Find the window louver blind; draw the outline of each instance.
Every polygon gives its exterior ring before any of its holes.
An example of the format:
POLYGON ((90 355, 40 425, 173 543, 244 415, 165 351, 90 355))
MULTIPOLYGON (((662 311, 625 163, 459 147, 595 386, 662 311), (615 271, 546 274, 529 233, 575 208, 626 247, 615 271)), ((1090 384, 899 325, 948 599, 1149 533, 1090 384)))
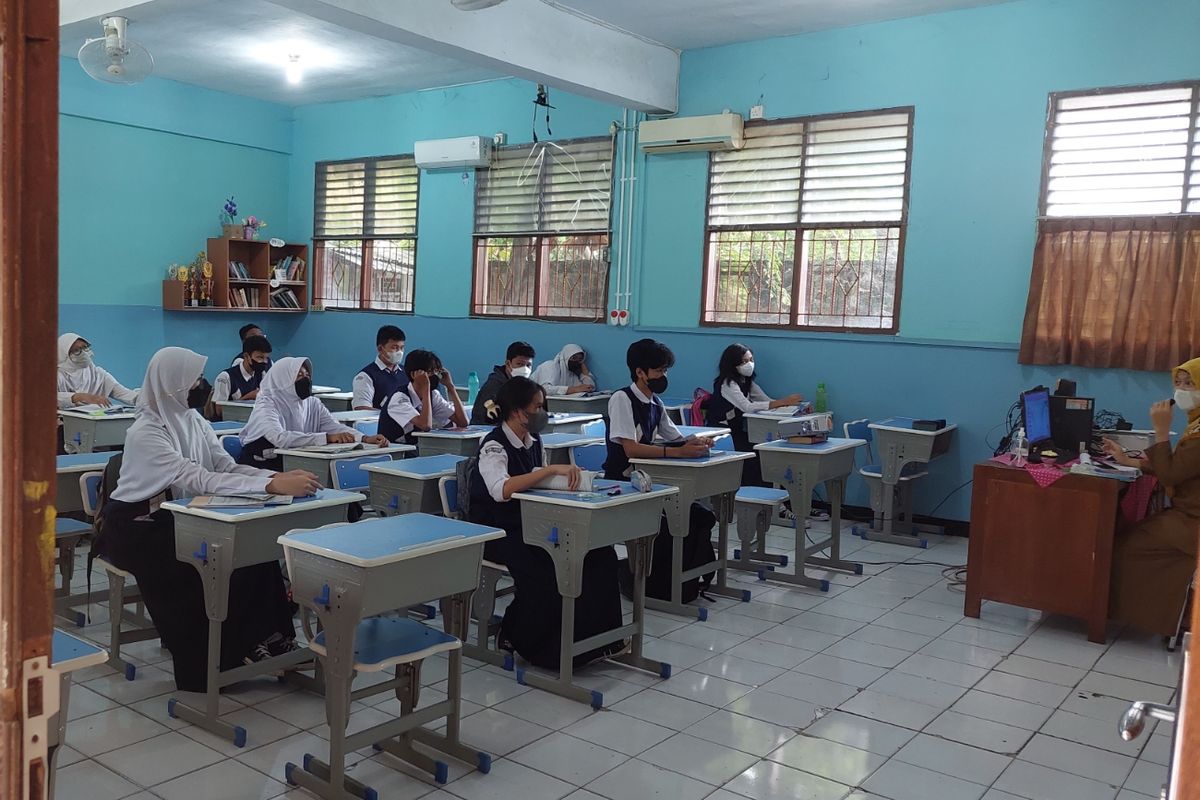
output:
POLYGON ((411 155, 344 162, 320 163, 317 167, 314 237, 319 239, 374 238, 389 238, 413 236, 417 233, 417 212, 419 177, 418 170, 411 155))
POLYGON ((710 228, 773 228, 858 222, 899 222, 903 220, 911 115, 908 111, 881 114, 857 115, 747 126, 745 148, 712 155, 708 215, 710 228))
POLYGON ((1048 138, 1049 152, 1042 213, 1047 217, 1153 215, 1200 211, 1200 138, 1197 103, 1200 84, 1175 87, 1054 96, 1048 138))
POLYGON ((613 146, 611 137, 562 143, 543 142, 528 146, 497 149, 490 168, 478 172, 477 182, 475 231, 477 235, 497 235, 607 232, 610 228, 613 146))

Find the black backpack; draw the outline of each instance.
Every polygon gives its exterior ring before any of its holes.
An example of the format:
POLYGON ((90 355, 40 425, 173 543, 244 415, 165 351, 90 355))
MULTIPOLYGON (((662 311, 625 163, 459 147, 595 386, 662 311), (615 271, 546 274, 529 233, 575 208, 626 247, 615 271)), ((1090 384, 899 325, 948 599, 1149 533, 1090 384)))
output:
MULTIPOLYGON (((682 569, 686 571, 713 562, 717 556, 712 543, 712 531, 718 521, 712 511, 696 502, 690 507, 689 532, 682 542, 682 569)), ((646 597, 670 601, 671 597, 670 581, 673 545, 665 513, 652 548, 651 570, 646 583, 646 597)), ((709 573, 686 581, 682 585, 681 602, 686 603, 696 599, 712 582, 716 573, 709 573)), ((621 562, 619 574, 621 593, 628 598, 632 598, 632 575, 627 559, 621 562)))
POLYGON ((470 522, 471 486, 471 479, 477 470, 478 456, 471 456, 457 463, 455 467, 456 489, 456 494, 459 518, 470 522))

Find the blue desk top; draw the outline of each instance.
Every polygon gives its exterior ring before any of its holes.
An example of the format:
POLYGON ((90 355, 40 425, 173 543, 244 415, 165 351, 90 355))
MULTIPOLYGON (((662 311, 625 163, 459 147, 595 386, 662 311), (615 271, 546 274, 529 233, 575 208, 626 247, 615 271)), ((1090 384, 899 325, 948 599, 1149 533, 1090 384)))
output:
POLYGON ((722 462, 746 460, 755 457, 754 453, 746 452, 719 450, 710 450, 709 455, 692 458, 631 458, 630 463, 635 464, 650 464, 668 466, 674 465, 681 466, 699 467, 722 462))
POLYGON ((550 413, 550 425, 556 425, 577 422, 587 422, 602 419, 601 415, 593 413, 567 412, 560 412, 556 413, 550 413))
POLYGON ((798 451, 816 454, 833 453, 866 445, 866 440, 857 439, 837 438, 830 437, 826 442, 815 444, 805 444, 789 442, 784 440, 777 440, 755 445, 755 450, 790 451, 798 451))
POLYGON ((99 471, 104 469, 110 459, 118 453, 112 451, 107 452, 98 452, 57 456, 56 471, 60 473, 67 472, 79 472, 95 470, 99 471))
POLYGON ((665 407, 669 409, 673 408, 690 407, 692 406, 694 401, 690 398, 667 396, 662 396, 660 399, 665 407))
POLYGON ((282 535, 278 541, 285 547, 325 556, 337 561, 368 567, 389 563, 451 548, 501 538, 506 534, 500 529, 423 513, 411 514, 365 520, 357 523, 282 535))
POLYGON ((597 436, 591 436, 579 433, 545 433, 540 436, 543 446, 547 448, 553 448, 586 444, 599 442, 603 442, 603 437, 597 436))
POLYGON ((676 427, 685 437, 694 436, 704 436, 712 438, 717 438, 730 435, 730 430, 726 428, 707 426, 701 426, 681 425, 676 427))
POLYGON ((211 423, 212 428, 217 432, 234 431, 241 431, 245 426, 246 422, 234 421, 221 421, 211 423))
POLYGON ((514 499, 533 501, 540 501, 558 505, 567 505, 579 507, 598 508, 616 505, 658 497, 677 492, 677 487, 655 483, 650 492, 639 492, 631 483, 605 480, 597 480, 594 484, 595 491, 589 492, 542 489, 534 489, 514 494, 514 499), (620 489, 616 494, 608 493, 620 489))
POLYGON ((457 464, 466 458, 463 456, 448 454, 433 455, 364 465, 363 469, 369 472, 378 472, 418 478, 434 478, 455 473, 457 464))
POLYGON ((210 518, 228 522, 236 522, 240 518, 264 517, 303 512, 312 508, 336 505, 344 505, 365 500, 365 496, 357 492, 349 492, 330 489, 320 489, 315 495, 307 497, 296 497, 291 504, 259 507, 191 508, 187 506, 192 498, 184 498, 165 503, 161 506, 176 514, 180 513, 210 518))
POLYGON ((91 643, 55 628, 52 638, 51 657, 50 662, 53 669, 60 672, 71 671, 107 661, 107 654, 105 650, 91 643))
POLYGON ((422 437, 475 438, 480 438, 488 434, 494 429, 493 426, 470 425, 465 428, 450 428, 427 431, 415 431, 413 436, 422 437))

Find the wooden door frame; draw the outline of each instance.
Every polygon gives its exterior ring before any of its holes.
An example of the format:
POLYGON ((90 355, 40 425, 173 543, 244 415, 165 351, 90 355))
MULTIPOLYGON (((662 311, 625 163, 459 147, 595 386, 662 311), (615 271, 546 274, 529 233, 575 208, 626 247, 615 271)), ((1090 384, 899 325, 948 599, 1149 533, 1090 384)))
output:
POLYGON ((58 146, 59 0, 0 0, 0 798, 45 797, 46 765, 43 761, 24 768, 23 713, 28 677, 30 705, 37 712, 39 687, 22 669, 26 660, 49 655, 52 631, 55 466, 54 461, 58 259, 58 146))

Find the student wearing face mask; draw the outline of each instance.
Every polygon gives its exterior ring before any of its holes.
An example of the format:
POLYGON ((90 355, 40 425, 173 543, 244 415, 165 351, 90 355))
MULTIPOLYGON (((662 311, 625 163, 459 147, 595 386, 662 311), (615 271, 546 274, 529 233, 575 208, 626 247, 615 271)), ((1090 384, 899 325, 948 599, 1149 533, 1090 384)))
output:
POLYGON ((129 405, 136 403, 139 391, 129 389, 120 384, 110 373, 95 365, 92 348, 88 341, 74 333, 66 333, 58 338, 57 405, 58 409, 68 409, 79 405, 94 404, 109 407, 114 399, 129 405))
POLYGON ((453 383, 452 376, 435 353, 427 350, 413 350, 406 356, 404 367, 408 382, 405 388, 397 390, 383 401, 378 430, 386 441, 417 444, 412 432, 436 430, 451 427, 465 427, 468 423, 467 415, 453 383), (446 386, 449 399, 437 390, 440 384, 446 386))
POLYGON ((256 399, 263 378, 271 364, 270 357, 273 348, 264 336, 249 336, 243 342, 244 352, 239 362, 218 374, 213 391, 213 403, 220 403, 231 401, 247 401, 256 399))
POLYGON ((1118 532, 1113 546, 1109 617, 1145 632, 1166 637, 1175 634, 1190 584, 1197 567, 1197 546, 1200 535, 1200 357, 1189 361, 1173 370, 1174 398, 1154 403, 1149 412, 1156 442, 1140 457, 1129 454, 1113 440, 1105 440, 1104 449, 1119 464, 1136 467, 1155 476, 1166 489, 1171 501, 1171 506, 1150 516, 1131 528, 1118 532), (1174 405, 1187 414, 1187 426, 1175 449, 1171 449, 1170 434, 1174 405))
MULTIPOLYGON (((201 407, 211 391, 201 375, 207 358, 183 348, 167 347, 155 354, 148 366, 134 422, 128 432, 115 486, 105 487, 94 552, 135 576, 139 591, 164 645, 173 659, 175 684, 180 691, 202 692, 207 688, 207 652, 209 627, 201 581, 193 565, 176 559, 174 516, 158 507, 164 499, 266 492, 299 496, 311 494, 319 487, 316 476, 304 471, 278 473, 236 464, 220 444, 209 423, 193 410, 201 407)), ((221 632, 220 668, 224 670, 290 652, 296 648, 292 612, 277 561, 233 570, 229 590, 229 613, 221 632)))
POLYGON ((495 366, 492 372, 479 390, 470 417, 471 424, 485 425, 494 423, 495 398, 501 387, 512 377, 530 378, 532 371, 532 365, 535 354, 534 348, 528 342, 518 341, 510 344, 507 349, 505 362, 495 366))
MULTIPOLYGON (((514 596, 504 615, 498 639, 503 649, 514 650, 533 665, 556 670, 559 665, 562 602, 552 560, 544 550, 524 543, 519 501, 512 501, 513 494, 540 486, 555 476, 565 476, 572 491, 578 487, 579 469, 568 465, 545 466, 539 433, 547 424, 544 389, 530 379, 514 376, 501 387, 496 397, 497 427, 482 440, 477 467, 470 475, 470 521, 504 528, 507 537, 497 542, 502 545, 501 561, 507 564, 515 586, 514 596)), ((608 547, 590 551, 584 559, 581 594, 575 601, 575 641, 583 640, 621 626, 622 618, 615 549, 608 547)), ((624 646, 618 642, 574 657, 576 668, 620 651, 624 646)))
POLYGON ((322 402, 312 395, 312 364, 307 358, 288 357, 275 363, 262 382, 259 393, 247 424, 239 435, 244 447, 238 463, 269 469, 281 469, 283 458, 275 453, 276 449, 297 448, 328 444, 346 444, 361 441, 366 444, 385 445, 387 440, 380 436, 364 436, 358 431, 336 421, 322 402))
MULTIPOLYGON (((719 358, 718 371, 706 412, 706 424, 713 427, 729 427, 735 450, 745 452, 753 451, 753 446, 748 437, 744 415, 798 404, 803 401, 802 395, 794 393, 778 399, 772 399, 757 385, 754 355, 746 346, 734 343, 728 346, 719 358)), ((758 458, 743 461, 742 484, 749 486, 764 486, 758 458)))
POLYGON ((354 410, 369 410, 382 408, 384 400, 398 390, 407 388, 408 378, 403 367, 406 338, 404 331, 394 325, 385 325, 378 330, 376 339, 377 355, 374 361, 363 368, 353 379, 353 397, 352 406, 354 410))
MULTIPOLYGON (((239 330, 239 334, 242 345, 242 351, 233 361, 231 366, 235 367, 242 363, 245 356, 248 351, 246 343, 248 339, 257 337, 266 338, 265 333, 260 327, 252 323, 242 326, 239 330)), ((272 363, 269 357, 266 362, 268 370, 272 363)))
POLYGON ((549 397, 596 391, 596 382, 587 364, 585 351, 576 344, 568 344, 551 360, 544 362, 536 368, 532 376, 533 380, 543 386, 549 397))

